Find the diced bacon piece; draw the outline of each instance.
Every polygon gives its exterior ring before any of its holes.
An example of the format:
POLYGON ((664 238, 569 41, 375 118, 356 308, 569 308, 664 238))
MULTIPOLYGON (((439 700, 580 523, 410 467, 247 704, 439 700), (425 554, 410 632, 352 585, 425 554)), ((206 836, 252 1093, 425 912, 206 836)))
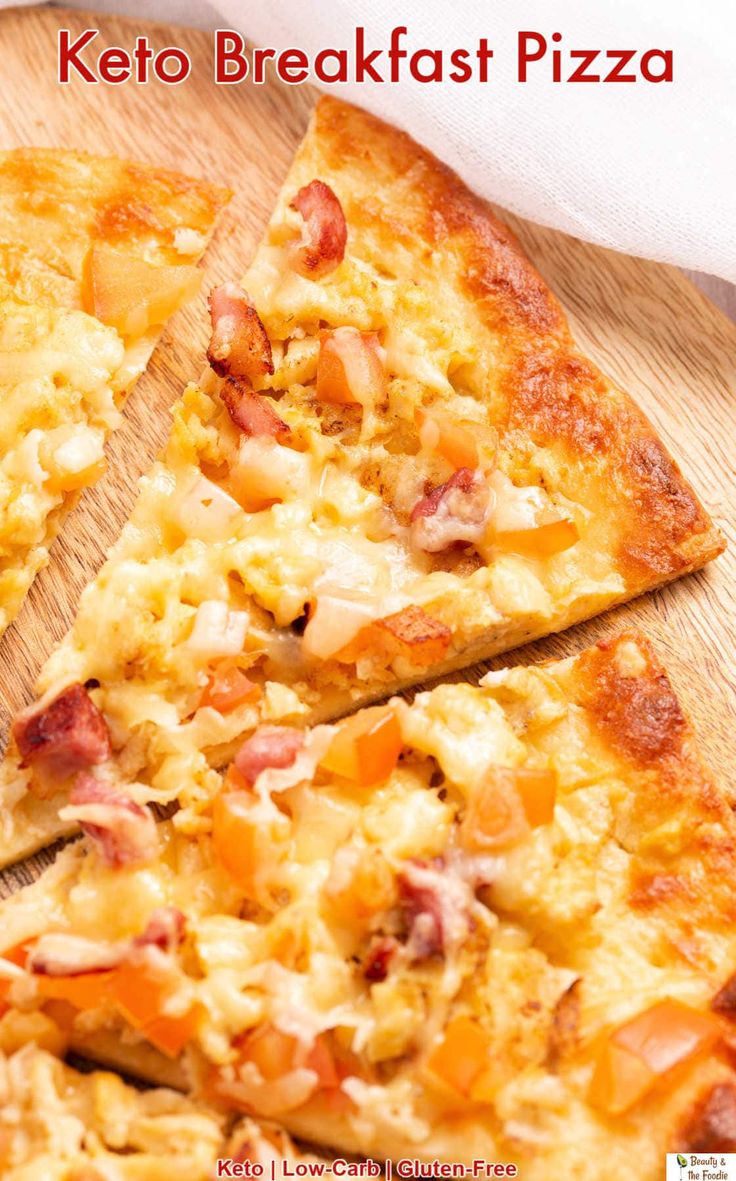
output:
POLYGON ((104 762, 111 754, 109 730, 103 716, 82 684, 75 683, 65 689, 49 703, 34 706, 18 715, 13 726, 13 734, 24 764, 43 763, 60 779, 84 768, 104 762))
POLYGON ((146 863, 154 858, 158 850, 158 836, 154 817, 148 808, 140 805, 88 774, 80 774, 69 796, 69 805, 59 810, 60 819, 77 822, 96 845, 103 863, 111 869, 146 863))
POLYGON ((412 959, 421 960, 436 955, 442 955, 460 946, 466 939, 470 929, 470 909, 472 894, 467 884, 455 875, 447 872, 443 863, 433 865, 416 860, 407 863, 398 880, 402 906, 408 929, 407 951, 412 959))
POLYGON ((431 616, 417 605, 411 605, 378 621, 372 626, 383 643, 406 658, 413 664, 425 667, 435 663, 442 659, 450 644, 452 637, 451 629, 447 625, 431 616))
POLYGON ((186 922, 184 914, 177 908, 172 906, 166 906, 155 909, 151 914, 143 933, 134 939, 134 945, 139 946, 155 946, 165 952, 170 952, 176 949, 184 939, 186 922))
POLYGON ((60 977, 76 976, 94 972, 103 972, 119 965, 128 954, 129 946, 127 941, 110 942, 102 940, 95 940, 63 932, 45 934, 40 937, 29 953, 26 965, 28 971, 36 975, 60 977))
POLYGON ((234 764, 236 769, 248 785, 252 786, 263 771, 270 768, 283 769, 293 765, 304 743, 304 732, 291 727, 263 725, 259 727, 243 744, 235 757, 234 764))
POLYGON ((315 179, 300 189, 290 204, 302 217, 305 223, 302 241, 294 252, 295 269, 304 276, 310 278, 320 278, 334 270, 344 258, 347 236, 347 227, 342 207, 333 190, 321 180, 315 179))
POLYGON ((385 936, 377 939, 371 943, 363 963, 363 975, 369 982, 380 982, 386 979, 392 962, 400 950, 399 942, 391 936, 385 936))
POLYGON ((228 376, 219 393, 234 425, 247 436, 270 436, 282 442, 291 434, 289 427, 274 410, 272 402, 266 397, 255 392, 243 378, 228 376))
POLYGON ((325 402, 339 404, 359 404, 370 411, 386 400, 387 392, 386 374, 381 346, 376 333, 364 333, 351 326, 342 326, 324 335, 321 340, 315 387, 317 398, 325 402))
POLYGON ((219 376, 231 376, 252 382, 258 378, 274 372, 271 345, 265 328, 249 296, 235 283, 229 282, 215 287, 210 294, 209 307, 212 324, 212 333, 207 352, 208 362, 219 376))
POLYGON ((491 490, 481 474, 468 468, 459 468, 447 481, 419 500, 411 512, 411 540, 416 547, 430 553, 440 552, 453 544, 480 543, 486 533, 491 506, 491 490))

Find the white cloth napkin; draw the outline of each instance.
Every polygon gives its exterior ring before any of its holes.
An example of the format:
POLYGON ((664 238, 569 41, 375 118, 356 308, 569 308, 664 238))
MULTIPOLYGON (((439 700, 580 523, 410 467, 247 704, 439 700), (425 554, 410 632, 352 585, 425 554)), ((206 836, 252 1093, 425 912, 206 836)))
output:
POLYGON ((521 215, 607 247, 736 280, 736 74, 732 50, 736 41, 736 4, 729 0, 571 0, 492 0, 314 0, 157 0, 96 0, 95 6, 163 20, 239 30, 252 43, 280 49, 295 45, 312 54, 327 46, 352 46, 356 23, 365 26, 368 46, 387 46, 394 25, 408 25, 407 47, 472 48, 485 36, 494 50, 489 83, 425 84, 408 79, 395 85, 372 83, 338 85, 327 88, 400 125, 456 169, 475 190, 521 215), (562 33, 563 77, 570 72, 569 49, 637 49, 673 49, 674 82, 553 83, 549 56, 531 67, 527 83, 517 81, 516 54, 518 30, 536 30, 550 39, 552 32, 562 33))

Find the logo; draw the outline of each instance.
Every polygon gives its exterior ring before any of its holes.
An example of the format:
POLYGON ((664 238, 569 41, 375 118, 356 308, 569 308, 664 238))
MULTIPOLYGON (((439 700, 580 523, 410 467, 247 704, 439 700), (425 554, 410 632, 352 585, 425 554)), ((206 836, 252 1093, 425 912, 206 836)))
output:
POLYGON ((669 1153, 666 1157, 666 1181, 736 1181, 736 1154, 728 1153, 669 1153))

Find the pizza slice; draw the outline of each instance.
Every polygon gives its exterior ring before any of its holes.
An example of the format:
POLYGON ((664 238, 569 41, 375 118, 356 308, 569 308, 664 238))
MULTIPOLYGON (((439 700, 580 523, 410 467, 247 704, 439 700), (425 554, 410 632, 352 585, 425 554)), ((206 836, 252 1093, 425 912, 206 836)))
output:
POLYGON ((193 265, 203 253, 218 213, 229 196, 222 188, 173 173, 121 160, 56 150, 22 149, 0 154, 0 634, 14 618, 38 570, 47 563, 49 547, 81 489, 96 481, 104 467, 104 440, 119 423, 123 400, 145 367, 166 319, 198 291, 202 273, 193 265))
POLYGON ((213 1181, 219 1160, 270 1167, 271 1162, 316 1160, 298 1151, 286 1134, 274 1126, 240 1118, 235 1125, 221 1111, 193 1102, 173 1090, 160 1088, 144 1091, 127 1084, 114 1074, 97 1070, 83 1073, 64 1064, 57 1056, 60 1032, 51 1020, 38 1013, 25 1018, 17 1014, 14 1029, 0 1021, 0 1165, 5 1181, 165 1181, 182 1176, 188 1181, 213 1181))
POLYGON ((180 1071, 180 1084, 224 1108, 279 1120, 291 1133, 335 1151, 442 1161, 514 1161, 528 1181, 568 1176, 595 1181, 604 1158, 612 1175, 632 1181, 655 1181, 666 1148, 732 1151, 736 1142, 736 1075, 730 1050, 736 1018, 736 821, 726 798, 701 762, 692 731, 663 669, 643 636, 629 631, 565 661, 489 673, 479 687, 453 683, 306 730, 262 725, 239 749, 215 798, 186 824, 154 823, 150 811, 88 775, 80 778, 64 815, 82 825, 86 837, 65 849, 40 879, 1 906, 8 1004, 62 1015, 73 1046, 156 1081, 180 1071))
POLYGON ((406 686, 559 629, 697 567, 721 550, 720 535, 640 411, 576 351, 559 307, 515 241, 484 203, 410 139, 353 107, 325 98, 319 103, 244 286, 225 284, 211 294, 212 335, 207 373, 178 402, 167 452, 145 481, 131 522, 82 600, 75 625, 39 676, 39 701, 19 719, 1 775, 3 861, 16 859, 72 826, 58 817, 75 774, 92 767, 125 795, 195 808, 218 789, 220 768, 258 722, 297 725, 338 716, 406 686))

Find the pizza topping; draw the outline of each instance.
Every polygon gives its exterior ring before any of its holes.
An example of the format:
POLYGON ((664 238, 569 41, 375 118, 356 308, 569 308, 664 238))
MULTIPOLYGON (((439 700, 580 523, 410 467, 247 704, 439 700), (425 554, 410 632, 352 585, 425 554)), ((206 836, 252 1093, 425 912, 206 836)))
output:
POLYGON ((444 955, 464 942, 470 930, 469 912, 471 899, 470 887, 457 877, 444 871, 444 865, 433 865, 419 861, 407 862, 398 879, 402 909, 408 928, 407 949, 411 959, 421 960, 437 955, 444 955))
POLYGON ((334 270, 344 258, 347 236, 347 227, 341 204, 334 192, 327 184, 317 178, 300 189, 290 204, 302 217, 305 222, 301 244, 294 250, 294 264, 299 273, 308 278, 320 278, 334 270))
POLYGON ((332 773, 354 781, 363 786, 369 786, 386 779, 396 765, 403 746, 400 726, 395 710, 388 705, 361 710, 358 714, 337 724, 336 731, 321 765, 332 773))
POLYGON ((302 641, 303 650, 307 655, 324 660, 342 653, 380 612, 380 607, 374 597, 354 598, 340 595, 319 594, 309 617, 302 641))
POLYGON ((429 452, 439 454, 456 469, 476 469, 479 461, 478 447, 473 432, 478 430, 478 424, 472 423, 461 424, 436 411, 427 411, 418 406, 415 416, 419 429, 419 438, 423 449, 429 452))
POLYGON ((489 531, 494 547, 501 550, 539 559, 544 559, 571 547, 579 538, 579 532, 574 521, 560 514, 560 510, 550 502, 539 487, 518 487, 499 469, 492 473, 489 481, 496 498, 489 526, 489 531))
POLYGON ((111 869, 143 864, 155 858, 158 851, 158 837, 154 818, 149 808, 138 804, 89 774, 80 774, 70 792, 69 805, 59 810, 60 819, 79 823, 86 835, 92 839, 104 864, 111 869))
POLYGON ((226 602, 219 600, 207 600, 198 605, 192 630, 186 642, 187 649, 207 657, 208 659, 223 656, 235 656, 241 653, 244 647, 250 619, 248 612, 230 610, 226 602))
POLYGON ((465 467, 457 470, 446 483, 439 486, 416 503, 411 514, 411 540, 416 547, 430 553, 436 553, 458 543, 480 543, 486 534, 492 499, 491 489, 480 473, 465 467))
POLYGON ((460 839, 464 846, 471 849, 496 849, 522 839, 531 828, 550 823, 553 817, 557 783, 555 772, 543 769, 512 768, 496 767, 491 769, 473 791, 460 827, 460 839))
POLYGON ((331 907, 343 921, 351 926, 364 926, 377 915, 387 911, 395 904, 397 897, 396 881, 391 867, 380 849, 365 849, 352 844, 347 844, 338 849, 333 859, 331 870, 324 889, 331 907))
POLYGON ((48 703, 39 703, 18 715, 13 725, 13 734, 24 765, 39 763, 46 764, 61 779, 78 770, 101 763, 110 757, 111 749, 109 732, 105 720, 83 685, 76 683, 69 686, 48 703))
POLYGON ((253 786, 261 773, 269 768, 284 769, 292 766, 304 744, 305 736, 303 731, 288 726, 271 726, 265 725, 259 727, 243 744, 235 757, 234 766, 247 785, 253 786))
POLYGON ((157 265, 115 249, 102 242, 96 242, 86 257, 82 296, 85 309, 104 323, 112 326, 124 337, 136 337, 142 335, 151 327, 161 325, 183 304, 196 296, 200 288, 202 273, 197 267, 189 265, 157 265))
POLYGON ((186 922, 184 914, 177 908, 172 906, 157 907, 151 914, 147 924, 141 935, 135 937, 133 942, 135 946, 154 946, 165 952, 172 952, 180 945, 184 938, 186 922))
POLYGON ((405 658, 413 665, 426 666, 439 662, 445 655, 451 643, 452 633, 448 626, 430 615, 417 605, 410 605, 395 613, 377 621, 373 626, 374 634, 389 651, 405 658))
POLYGON ((469 1016, 461 1015, 452 1019, 445 1029, 439 1044, 432 1051, 427 1064, 430 1070, 440 1078, 443 1083, 464 1096, 475 1099, 484 1074, 488 1069, 493 1057, 493 1045, 491 1037, 475 1019, 469 1016))
POLYGON ((247 436, 269 436, 282 441, 291 435, 290 428, 277 414, 270 399, 254 391, 246 380, 238 377, 227 376, 220 390, 220 396, 234 425, 247 436))
POLYGON ((392 963, 401 950, 398 941, 391 936, 383 936, 374 940, 370 946, 363 962, 363 976, 372 983, 381 982, 387 978, 392 963))
POLYGON ((26 965, 28 971, 35 975, 66 977, 105 971, 120 964, 129 952, 130 946, 127 941, 107 942, 61 932, 41 935, 29 953, 26 965))
POLYGON ((594 1105, 612 1115, 618 1115, 626 1111, 645 1096, 656 1084, 674 1068, 698 1054, 710 1050, 721 1035, 720 1022, 713 1014, 699 1011, 673 999, 665 999, 655 1004, 612 1032, 602 1046, 591 1085, 590 1099, 594 1105))
POLYGON ((222 714, 226 714, 237 708, 242 704, 256 700, 261 695, 261 686, 251 681, 240 667, 228 659, 220 660, 209 679, 199 704, 199 708, 210 707, 222 714))
POLYGON ((264 326, 249 296, 236 283, 228 282, 214 288, 210 294, 209 307, 212 324, 212 333, 207 352, 208 361, 218 375, 243 379, 251 383, 257 379, 274 372, 271 345, 264 326))
POLYGON ((316 377, 316 395, 321 401, 339 404, 359 404, 365 409, 372 410, 387 399, 386 375, 382 351, 376 334, 361 332, 352 326, 343 326, 323 335, 321 342, 316 377))

